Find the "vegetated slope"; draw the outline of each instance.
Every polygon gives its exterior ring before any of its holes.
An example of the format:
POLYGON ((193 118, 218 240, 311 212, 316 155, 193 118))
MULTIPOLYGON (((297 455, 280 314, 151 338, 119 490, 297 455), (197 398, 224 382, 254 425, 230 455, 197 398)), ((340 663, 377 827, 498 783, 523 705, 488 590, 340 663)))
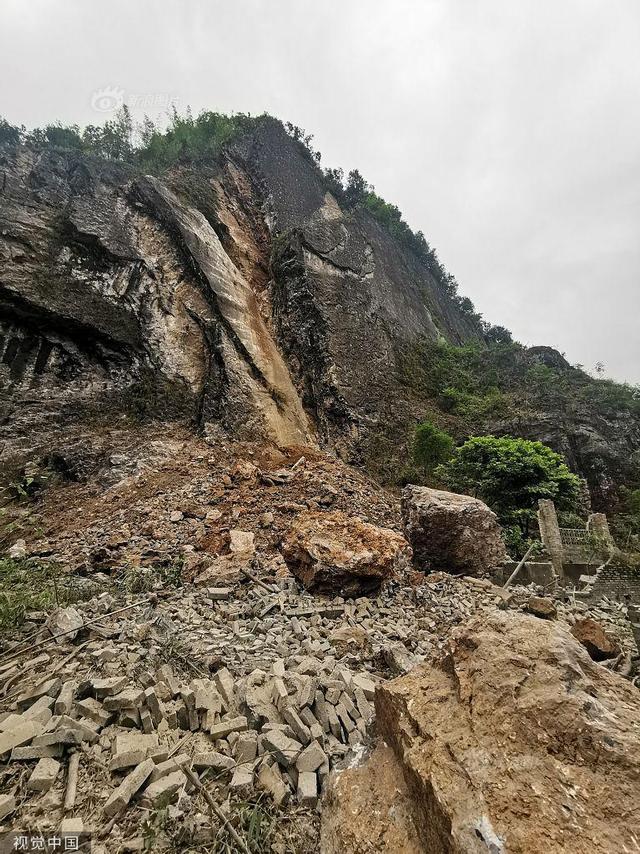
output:
POLYGON ((395 207, 388 205, 354 172, 346 184, 335 170, 322 171, 307 138, 272 118, 223 117, 206 113, 197 119, 175 117, 167 133, 148 127, 137 152, 116 123, 83 131, 54 127, 26 136, 0 122, 0 439, 5 469, 14 472, 35 459, 44 459, 83 478, 91 464, 69 462, 79 446, 90 459, 91 436, 115 419, 158 419, 184 421, 208 435, 221 431, 240 439, 261 437, 282 444, 314 443, 332 448, 349 461, 365 462, 392 480, 397 479, 411 425, 433 410, 459 437, 484 430, 541 438, 566 455, 571 465, 588 479, 598 504, 616 502, 621 482, 632 483, 640 420, 630 390, 590 378, 543 348, 524 349, 508 342, 507 331, 485 325, 421 235, 411 233, 395 207))

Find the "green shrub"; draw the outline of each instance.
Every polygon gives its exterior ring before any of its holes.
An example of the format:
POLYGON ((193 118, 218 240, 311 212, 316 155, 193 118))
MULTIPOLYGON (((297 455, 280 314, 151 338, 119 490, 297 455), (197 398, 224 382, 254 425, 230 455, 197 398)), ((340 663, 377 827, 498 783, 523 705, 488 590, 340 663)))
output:
POLYGON ((570 511, 577 507, 580 493, 579 477, 571 473, 560 455, 542 443, 518 438, 485 436, 471 438, 456 449, 450 461, 440 466, 434 473, 455 491, 470 494, 482 499, 494 510, 504 525, 518 525, 524 536, 528 537, 530 524, 535 517, 539 498, 553 499, 559 511, 570 511))
POLYGON ((429 421, 424 421, 415 428, 411 445, 412 457, 415 464, 420 469, 428 476, 432 475, 436 467, 447 461, 452 456, 454 441, 452 437, 429 421))

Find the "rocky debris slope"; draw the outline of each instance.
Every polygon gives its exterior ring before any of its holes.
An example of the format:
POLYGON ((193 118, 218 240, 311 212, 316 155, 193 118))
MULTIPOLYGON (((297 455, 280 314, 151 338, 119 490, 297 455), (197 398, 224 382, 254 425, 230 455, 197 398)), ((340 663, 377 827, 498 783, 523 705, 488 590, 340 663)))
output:
POLYGON ((91 600, 54 614, 40 630, 41 613, 30 615, 33 632, 18 648, 43 637, 44 643, 21 657, 6 653, 0 665, 0 744, 2 787, 9 794, 3 808, 11 821, 56 830, 65 818, 115 843, 138 835, 142 817, 169 806, 172 820, 203 841, 219 830, 203 808, 201 785, 232 813, 234 802, 263 793, 293 821, 298 809, 314 810, 329 774, 369 740, 374 711, 372 703, 376 684, 427 659, 455 626, 475 611, 495 608, 495 593, 440 577, 419 589, 393 584, 376 598, 322 598, 300 591, 293 577, 277 579, 263 572, 257 582, 237 581, 228 587, 167 589, 157 582, 155 592, 123 598, 110 586, 91 600), (52 629, 69 633, 47 641, 52 629))
MULTIPOLYGON (((536 610, 548 619, 528 618, 538 626, 573 625, 586 618, 597 620, 620 646, 620 654, 599 665, 635 677, 634 643, 623 605, 603 601, 596 609, 563 593, 543 598, 541 587, 501 589, 487 579, 418 572, 406 565, 399 501, 356 470, 315 449, 294 447, 284 451, 260 444, 194 439, 185 428, 148 429, 145 439, 125 424, 101 433, 98 446, 77 441, 65 462, 67 472, 93 466, 92 478, 53 476, 31 502, 13 505, 11 548, 19 565, 57 569, 57 593, 74 601, 60 611, 29 610, 23 630, 2 641, 0 664, 0 784, 5 826, 80 827, 95 832, 96 851, 178 848, 188 840, 234 839, 226 821, 242 836, 258 823, 264 830, 260 851, 317 851, 318 820, 325 791, 332 809, 330 773, 357 763, 375 741, 376 719, 372 698, 378 687, 440 657, 454 629, 476 615, 481 624, 504 610, 536 610), (383 584, 367 596, 353 595, 350 586, 325 596, 302 588, 285 559, 289 539, 326 548, 316 554, 341 577, 345 566, 385 566, 383 584), (222 813, 210 809, 208 795, 222 813)), ((399 768, 397 755, 382 747, 376 755, 378 788, 367 795, 350 787, 354 808, 378 809, 399 768)), ((382 812, 369 827, 381 847, 394 837, 382 812)), ((413 815, 404 786, 393 797, 395 821, 413 815)), ((408 852, 420 825, 403 828, 408 852)))
MULTIPOLYGON (((454 629, 473 617, 491 639, 503 665, 514 651, 496 631, 497 609, 525 607, 532 590, 517 587, 509 596, 486 579, 458 578, 441 573, 414 579, 411 572, 389 581, 376 597, 321 597, 301 589, 294 578, 264 564, 252 580, 243 576, 224 587, 168 587, 149 570, 141 573, 155 588, 147 593, 125 595, 101 572, 84 581, 92 599, 48 616, 33 612, 18 650, 45 641, 19 657, 9 647, 0 659, 0 774, 6 822, 55 831, 66 821, 96 834, 96 851, 135 846, 151 836, 154 817, 167 810, 163 838, 207 841, 224 832, 222 819, 209 815, 202 786, 230 819, 237 822, 239 805, 248 801, 269 804, 280 830, 268 842, 276 853, 295 840, 296 850, 313 850, 321 792, 327 790, 329 816, 335 801, 328 773, 356 763, 375 735, 374 692, 386 685, 408 697, 415 690, 387 680, 402 674, 419 674, 414 668, 441 656, 454 629), (51 631, 68 631, 67 635, 51 638, 51 631)), ((368 809, 382 803, 385 789, 396 779, 394 821, 412 815, 395 755, 382 748, 372 792, 363 794, 367 770, 358 769, 359 791, 368 809)), ((574 622, 586 615, 601 618, 630 654, 632 638, 621 607, 604 603, 598 610, 556 601, 559 617, 574 622)), ((395 831, 382 816, 369 829, 389 846, 401 831, 410 842, 418 831, 404 825, 395 831)), ((530 617, 533 633, 556 624, 530 617)), ((351 770, 338 777, 340 788, 349 783, 351 770)), ((344 840, 339 820, 331 831, 344 840)), ((441 695, 442 702, 451 702, 449 686, 441 695)), ((586 652, 575 659, 584 672, 586 652)), ((487 677, 502 685, 492 670, 487 677)))
MULTIPOLYGON (((391 802, 377 806, 402 818, 408 851, 452 852, 567 852, 607 852, 633 850, 640 835, 640 727, 640 694, 630 683, 595 664, 563 625, 534 617, 497 613, 475 618, 453 633, 446 654, 432 664, 414 669, 408 676, 377 687, 376 710, 379 735, 393 750, 397 767, 408 788, 399 811, 391 802), (415 847, 416 832, 422 848, 415 847)), ((360 769, 339 775, 324 818, 324 852, 366 850, 368 819, 358 788, 376 784, 379 762, 375 758, 369 776, 360 769)), ((377 850, 396 851, 389 838, 377 850)))
POLYGON ((402 491, 402 511, 405 534, 412 547, 416 566, 421 569, 476 575, 486 574, 504 564, 508 559, 499 523, 495 514, 479 498, 423 487, 409 485, 402 491))

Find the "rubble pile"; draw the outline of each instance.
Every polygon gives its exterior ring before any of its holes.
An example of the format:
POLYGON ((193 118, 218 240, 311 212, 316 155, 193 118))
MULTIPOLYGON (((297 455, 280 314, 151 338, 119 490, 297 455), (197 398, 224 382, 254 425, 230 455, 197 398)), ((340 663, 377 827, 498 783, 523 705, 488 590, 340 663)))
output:
POLYGON ((494 611, 491 615, 475 617, 453 632, 447 647, 433 662, 413 669, 409 675, 379 686, 375 704, 381 742, 392 749, 385 755, 375 754, 365 765, 333 777, 322 821, 324 854, 353 854, 367 850, 373 824, 380 851, 397 851, 388 829, 391 825, 404 853, 426 851, 447 854, 523 854, 541 851, 563 854, 632 851, 640 833, 640 780, 637 771, 640 754, 640 693, 627 681, 593 661, 564 624, 524 614, 494 611), (404 790, 377 784, 390 764, 394 769, 385 776, 406 781, 404 790), (375 788, 374 821, 370 817, 375 788))
MULTIPOLYGON (((486 578, 422 571, 409 565, 410 550, 401 532, 399 501, 347 466, 316 454, 209 445, 168 438, 109 457, 103 491, 81 482, 54 487, 41 503, 51 511, 56 494, 62 506, 43 522, 44 535, 23 538, 19 557, 56 558, 79 590, 77 601, 50 611, 30 611, 21 630, 0 644, 0 825, 92 832, 96 854, 158 848, 167 821, 198 844, 232 831, 243 804, 269 805, 278 817, 269 846, 278 854, 292 848, 280 835, 291 821, 298 851, 316 851, 323 800, 335 803, 334 776, 359 763, 377 741, 376 702, 392 681, 442 657, 455 629, 474 619, 480 626, 502 612, 524 612, 533 626, 573 626, 576 634, 585 620, 596 621, 602 635, 591 629, 588 638, 610 639, 616 653, 596 665, 637 680, 637 658, 625 605, 605 600, 593 607, 564 591, 517 585, 506 591, 486 578)), ((382 844, 394 837, 378 814, 385 781, 398 815, 407 814, 405 792, 391 748, 379 744, 374 756, 381 793, 371 793, 363 809, 379 816, 368 829, 382 844)), ((405 827, 408 852, 415 839, 415 828, 405 827)))

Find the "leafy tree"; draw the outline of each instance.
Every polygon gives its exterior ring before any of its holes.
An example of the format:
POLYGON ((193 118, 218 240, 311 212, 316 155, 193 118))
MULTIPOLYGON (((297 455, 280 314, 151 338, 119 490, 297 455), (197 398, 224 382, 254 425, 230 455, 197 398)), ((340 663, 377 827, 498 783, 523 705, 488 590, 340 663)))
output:
POLYGON ((345 201, 352 206, 366 202, 367 197, 373 190, 358 170, 354 169, 349 172, 345 189, 345 201))
POLYGON ((54 146, 67 149, 82 149, 83 145, 79 127, 76 125, 66 127, 57 122, 56 124, 47 126, 44 130, 44 135, 48 143, 54 146))
POLYGON ((553 499, 558 510, 571 511, 577 506, 580 492, 580 479, 570 472, 562 457, 543 443, 510 437, 483 436, 471 438, 456 450, 451 460, 438 468, 434 473, 454 490, 480 497, 496 512, 502 523, 507 525, 518 524, 524 536, 528 535, 530 523, 534 519, 539 498, 553 499))
POLYGON ((453 438, 435 425, 428 421, 424 421, 417 426, 414 433, 412 445, 412 454, 415 465, 420 468, 428 475, 432 475, 436 467, 446 462, 452 455, 454 444, 453 438))
POLYGON ((490 344, 509 344, 513 341, 511 333, 509 330, 502 326, 498 325, 484 324, 485 334, 485 340, 490 344))

